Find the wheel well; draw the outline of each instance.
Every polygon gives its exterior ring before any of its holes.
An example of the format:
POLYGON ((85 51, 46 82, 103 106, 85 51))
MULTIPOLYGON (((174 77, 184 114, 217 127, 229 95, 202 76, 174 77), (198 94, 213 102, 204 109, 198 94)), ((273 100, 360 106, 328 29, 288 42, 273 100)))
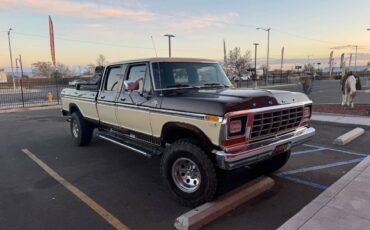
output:
POLYGON ((73 104, 70 104, 69 107, 69 112, 70 116, 73 112, 80 112, 80 111, 77 105, 73 104))
POLYGON ((171 144, 178 140, 183 139, 193 139, 196 143, 200 147, 207 151, 208 152, 215 148, 214 147, 212 143, 206 135, 198 128, 192 125, 181 123, 168 123, 163 127, 161 137, 161 142, 163 146, 167 143, 171 144))

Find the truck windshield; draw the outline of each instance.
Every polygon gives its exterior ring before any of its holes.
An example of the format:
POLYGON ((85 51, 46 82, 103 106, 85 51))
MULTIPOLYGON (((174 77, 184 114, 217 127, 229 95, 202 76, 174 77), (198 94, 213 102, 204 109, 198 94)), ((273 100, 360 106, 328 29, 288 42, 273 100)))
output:
POLYGON ((186 88, 227 87, 232 86, 229 80, 222 69, 219 64, 215 63, 203 63, 181 62, 157 62, 152 64, 153 71, 154 77, 154 81, 156 89, 186 88))

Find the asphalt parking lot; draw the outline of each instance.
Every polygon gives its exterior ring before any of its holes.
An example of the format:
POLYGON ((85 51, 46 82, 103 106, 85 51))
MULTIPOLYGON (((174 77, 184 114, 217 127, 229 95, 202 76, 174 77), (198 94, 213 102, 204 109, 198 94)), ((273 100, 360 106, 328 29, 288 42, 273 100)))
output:
MULTIPOLYGON (((2 229, 112 229, 111 225, 77 197, 49 175, 43 169, 24 153, 21 149, 27 149, 62 177, 89 197, 125 225, 132 229, 173 229, 174 219, 190 209, 178 205, 170 196, 159 175, 159 159, 148 159, 133 152, 96 138, 89 147, 77 147, 70 136, 69 125, 61 116, 58 109, 47 109, 45 110, 0 114, 0 225, 2 229)), ((316 128, 317 134, 313 140, 305 145, 295 149, 287 165, 273 176, 276 183, 271 190, 244 204, 229 214, 205 227, 207 229, 276 229, 324 190, 370 153, 368 142, 370 138, 370 130, 350 144, 344 147, 332 145, 333 139, 350 130, 351 126, 317 123, 311 124, 316 128)), ((231 190, 239 185, 258 177, 261 173, 248 169, 242 169, 220 176, 220 194, 231 190)))

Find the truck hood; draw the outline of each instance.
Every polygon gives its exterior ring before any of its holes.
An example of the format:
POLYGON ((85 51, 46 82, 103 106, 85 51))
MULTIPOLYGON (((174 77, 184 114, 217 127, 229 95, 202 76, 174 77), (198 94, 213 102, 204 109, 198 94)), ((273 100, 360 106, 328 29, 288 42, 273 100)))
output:
POLYGON ((227 112, 251 109, 273 106, 281 104, 287 104, 307 101, 310 102, 309 98, 305 94, 294 92, 275 90, 250 90, 232 89, 226 88, 228 89, 211 89, 189 90, 179 94, 166 94, 163 98, 161 105, 161 109, 168 109, 186 112, 190 112, 220 116, 224 116, 227 112))

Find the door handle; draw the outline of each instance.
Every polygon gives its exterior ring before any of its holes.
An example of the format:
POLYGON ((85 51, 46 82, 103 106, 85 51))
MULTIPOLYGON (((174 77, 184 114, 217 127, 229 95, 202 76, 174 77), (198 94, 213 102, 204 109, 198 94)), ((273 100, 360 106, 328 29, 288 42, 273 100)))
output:
POLYGON ((99 97, 102 99, 103 99, 106 97, 104 96, 99 97))
POLYGON ((127 99, 125 98, 120 98, 120 101, 125 101, 127 99))

